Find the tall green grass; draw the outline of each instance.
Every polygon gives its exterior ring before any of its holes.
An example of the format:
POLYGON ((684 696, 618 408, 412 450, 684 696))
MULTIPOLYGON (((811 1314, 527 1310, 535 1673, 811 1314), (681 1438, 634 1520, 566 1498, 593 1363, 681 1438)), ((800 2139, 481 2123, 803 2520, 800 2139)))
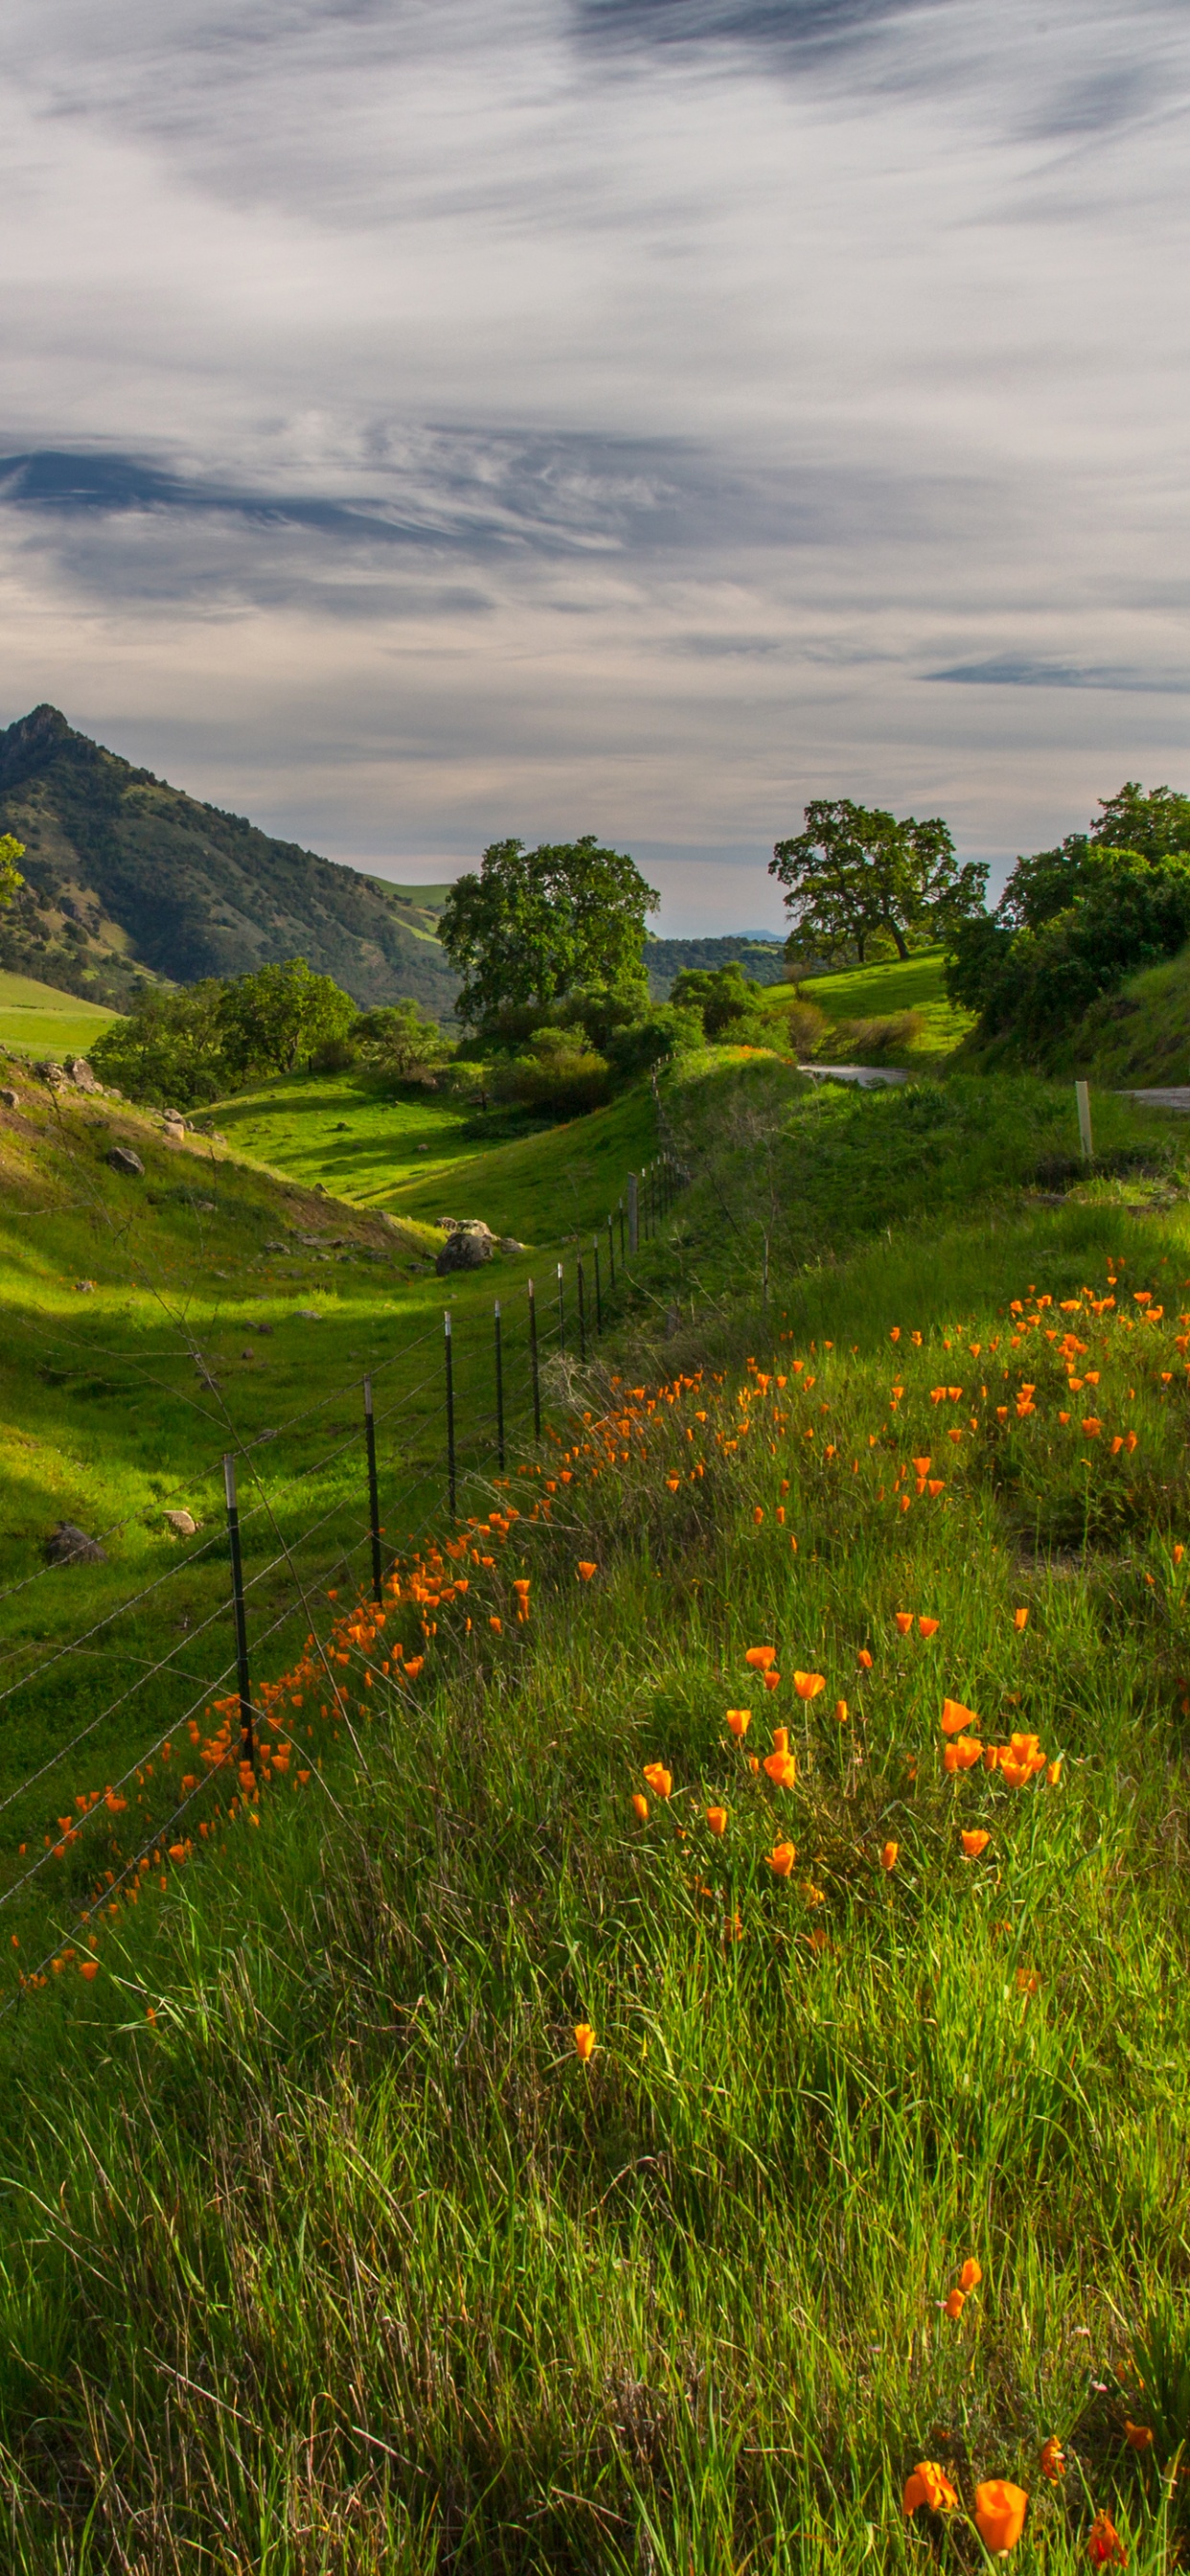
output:
POLYGON ((521 1517, 468 1533, 466 1594, 428 1611, 406 1596, 350 1661, 350 1722, 303 1794, 279 1786, 163 1899, 106 1934, 94 1983, 63 1973, 4 2025, 1 2414, 16 2568, 736 2571, 982 2564, 967 2516, 979 2478, 1014 2477, 1032 2496, 1015 2568, 1061 2576, 1085 2565, 1092 2512, 1111 2509, 1137 2571, 1172 2570, 1184 2541, 1187 2378, 1185 1728, 1188 1558, 1183 1212, 1127 1224, 1116 1204, 1025 1211, 1004 1201, 899 1233, 882 1300, 875 1249, 781 1280, 767 1319, 740 1304, 708 1343, 676 1313, 661 1372, 579 1381, 560 1438, 515 1481, 521 1517), (1061 1773, 1015 1788, 984 1768, 947 1776, 938 1721, 944 1692, 980 1712, 986 1742, 1034 1732, 1061 1773), (905 2527, 900 2489, 918 2458, 942 2461, 962 2500, 950 2532, 905 2527), (420 1679, 387 1690, 377 1657, 437 1622, 420 1679), (786 1725, 799 1770, 787 1789, 747 1766, 786 1725), (956 2321, 941 2306, 969 2255, 985 2276, 956 2321), (630 1804, 654 1760, 673 1778, 642 1824, 630 1804), (1066 2479, 1051 2490, 1038 2457, 1048 2434, 1066 2443, 1066 2479), (745 1651, 774 1645, 783 1681, 768 1694, 745 1651), (779 1838, 798 1846, 788 1879, 765 1861, 779 1838), (977 1823, 992 1839, 969 1861, 958 1837, 977 1823), (589 2065, 575 2055, 578 2022, 598 2033, 589 2065), (751 1706, 742 1746, 723 1719, 751 1706))

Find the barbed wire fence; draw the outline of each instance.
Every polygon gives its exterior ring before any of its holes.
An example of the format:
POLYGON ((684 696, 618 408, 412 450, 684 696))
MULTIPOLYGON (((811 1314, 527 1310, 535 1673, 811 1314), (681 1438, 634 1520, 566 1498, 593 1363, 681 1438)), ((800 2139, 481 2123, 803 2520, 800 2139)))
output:
MULTIPOLYGON (((95 1850, 103 1821, 125 1812, 174 1743, 226 1689, 239 1726, 234 1761, 241 1780, 257 1772, 261 1652, 301 1628, 301 1648, 322 1662, 335 1708, 341 1697, 313 1600, 350 1587, 356 1600, 383 1606, 386 1572, 398 1555, 396 1522, 408 1547, 461 1512, 547 1436, 546 1411, 558 1360, 585 1367, 617 1318, 638 1252, 662 1227, 690 1174, 668 1149, 633 1174, 601 1228, 538 1248, 534 1274, 515 1293, 494 1298, 490 1318, 445 1303, 440 1317, 358 1375, 326 1391, 264 1438, 241 1438, 227 1416, 223 1523, 152 1579, 30 1663, 19 1640, 0 1651, 0 1724, 42 1732, 36 1761, 0 1798, 0 1820, 25 1836, 8 1862, 0 1855, 0 1922, 27 1919, 29 1903, 65 1861, 70 1867, 55 1912, 84 1927, 165 1852, 219 1774, 184 1775, 181 1797, 159 1818, 144 1817, 141 1840, 109 1870, 95 1850), (46 1826, 51 1781, 86 1747, 93 1757, 111 1735, 120 1740, 115 1778, 80 1794, 46 1826), (288 1437, 351 1398, 357 1415, 317 1457, 278 1475, 271 1471, 288 1437), (166 1609, 222 1560, 228 1580, 193 1623, 184 1598, 175 1642, 160 1651, 166 1609), (304 1519, 301 1497, 336 1469, 340 1486, 324 1509, 304 1519), (427 1365, 385 1405, 385 1379, 419 1352, 427 1365), (151 1734, 130 1754, 135 1707, 155 1704, 151 1734), (341 1470, 354 1452, 360 1463, 353 1490, 342 1491, 341 1470), (118 1666, 120 1686, 104 1696, 102 1681, 118 1666), (137 1629, 148 1623, 148 1653, 137 1651, 137 1629), (83 1899, 83 1869, 102 1878, 83 1899), (60 1734, 56 1719, 66 1705, 74 1721, 60 1734)), ((2 2020, 60 1957, 70 1934, 59 1929, 43 1956, 18 1970, 18 1984, 0 2010, 2 2020)), ((0 1593, 0 1608, 58 1569, 46 1564, 0 1593)))

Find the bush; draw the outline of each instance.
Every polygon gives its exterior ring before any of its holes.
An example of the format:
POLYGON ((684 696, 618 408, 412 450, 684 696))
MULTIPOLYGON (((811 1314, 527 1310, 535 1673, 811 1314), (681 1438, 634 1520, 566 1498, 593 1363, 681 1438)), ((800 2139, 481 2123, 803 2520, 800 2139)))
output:
POLYGON ((1190 939, 1190 860, 1180 855, 1152 862, 1133 852, 1117 852, 1110 873, 1102 874, 1086 897, 1033 929, 1025 926, 1013 932, 993 919, 968 925, 956 941, 946 980, 951 998, 981 1009, 978 1043, 1006 1037, 1021 1061, 1057 1070, 1071 1058, 1084 1015, 1104 996, 1115 992, 1129 974, 1175 955, 1190 939))
POLYGON ((538 1031, 532 1051, 493 1065, 488 1086, 495 1102, 561 1118, 581 1115, 605 1103, 611 1092, 611 1075, 607 1059, 593 1050, 578 1049, 567 1031, 546 1029, 538 1031))
POLYGON ((704 1036, 699 1013, 670 1004, 660 1006, 609 1035, 604 1048, 613 1073, 623 1082, 679 1055, 698 1049, 704 1036))
POLYGON ((837 1023, 832 1034, 832 1046, 838 1050, 838 1061, 877 1065, 896 1065, 913 1047, 925 1025, 923 1014, 910 1009, 901 1012, 837 1023))
POLYGON ((359 1060, 359 1051, 349 1037, 336 1037, 325 1040, 314 1052, 311 1058, 311 1070, 316 1073, 339 1073, 352 1069, 359 1060))

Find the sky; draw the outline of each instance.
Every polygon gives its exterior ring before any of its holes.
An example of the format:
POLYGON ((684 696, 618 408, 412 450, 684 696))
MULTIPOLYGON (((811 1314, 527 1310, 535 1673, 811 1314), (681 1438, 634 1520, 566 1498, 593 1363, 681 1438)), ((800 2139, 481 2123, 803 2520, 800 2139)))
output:
POLYGON ((962 854, 1005 863, 1084 824, 1126 777, 1190 788, 1189 9, 1178 0, 342 0, 8 0, 0 26, 6 210, 0 254, 0 722, 48 700, 116 751, 276 833, 410 883, 453 876, 495 838, 570 839, 587 830, 634 855, 664 900, 655 927, 676 936, 782 926, 767 859, 813 795, 843 795, 949 821, 962 854))

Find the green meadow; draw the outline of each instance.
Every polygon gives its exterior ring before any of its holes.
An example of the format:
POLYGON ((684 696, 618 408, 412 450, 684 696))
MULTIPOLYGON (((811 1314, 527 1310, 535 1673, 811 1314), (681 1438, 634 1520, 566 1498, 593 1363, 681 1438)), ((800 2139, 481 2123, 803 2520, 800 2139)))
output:
MULTIPOLYGON (((953 1053, 974 1023, 974 1015, 950 1003, 945 991, 943 950, 920 951, 907 959, 805 978, 795 991, 829 1016, 833 1030, 816 1051, 820 1060, 829 1061, 836 1027, 845 1038, 849 1061, 891 1061, 924 1071, 953 1053), (892 1054, 873 1052, 873 1022, 891 1019, 903 1022, 908 1013, 914 1021, 891 1033, 892 1054)), ((796 997, 794 986, 776 986, 765 993, 760 1007, 776 1015, 796 997)))
POLYGON ((133 1219, 81 1111, 64 1146, 43 1106, 4 1147, 26 1197, 6 1240, 4 1417, 23 1478, 0 1604, 22 1653, 62 1617, 166 1563, 165 1495, 217 1521, 220 1446, 342 1387, 457 1300, 421 1261, 428 1217, 478 1214, 536 1248, 457 1286, 461 1318, 517 1294, 543 1248, 596 1225, 624 1171, 665 1145, 691 1175, 587 1357, 551 1352, 542 1444, 523 1410, 500 1483, 488 1455, 453 1520, 440 1485, 386 1535, 395 1561, 381 1621, 345 1580, 319 1583, 258 1665, 275 1690, 254 1785, 213 1783, 212 1830, 98 1899, 72 1844, 79 1919, 37 1985, 11 1966, 0 2098, 0 2419, 9 2561, 16 2570, 476 2571, 672 2576, 989 2566, 989 2481, 1028 2497, 1007 2564, 1032 2576, 1112 2564, 1172 2576, 1190 2539, 1186 2057, 1190 1239, 1184 1130, 1097 1096, 1095 1168, 1081 1168, 1069 1085, 941 1079, 893 1095, 811 1094, 784 1065, 719 1051, 591 1119, 489 1148, 427 1101, 384 1113, 340 1076, 304 1111, 299 1084, 213 1114, 228 1144, 180 1156, 139 1122, 148 1186, 133 1219), (35 1570, 43 1521, 128 1503, 135 1534, 104 1569, 35 1570), (942 2510, 902 2508, 917 2463, 936 2463, 942 2510), (190 1332, 219 1387, 194 1390, 190 1332))
POLYGON ((7 1049, 18 1055, 85 1053, 116 1015, 111 1011, 28 977, 4 971, 0 973, 0 1051, 7 1049))

